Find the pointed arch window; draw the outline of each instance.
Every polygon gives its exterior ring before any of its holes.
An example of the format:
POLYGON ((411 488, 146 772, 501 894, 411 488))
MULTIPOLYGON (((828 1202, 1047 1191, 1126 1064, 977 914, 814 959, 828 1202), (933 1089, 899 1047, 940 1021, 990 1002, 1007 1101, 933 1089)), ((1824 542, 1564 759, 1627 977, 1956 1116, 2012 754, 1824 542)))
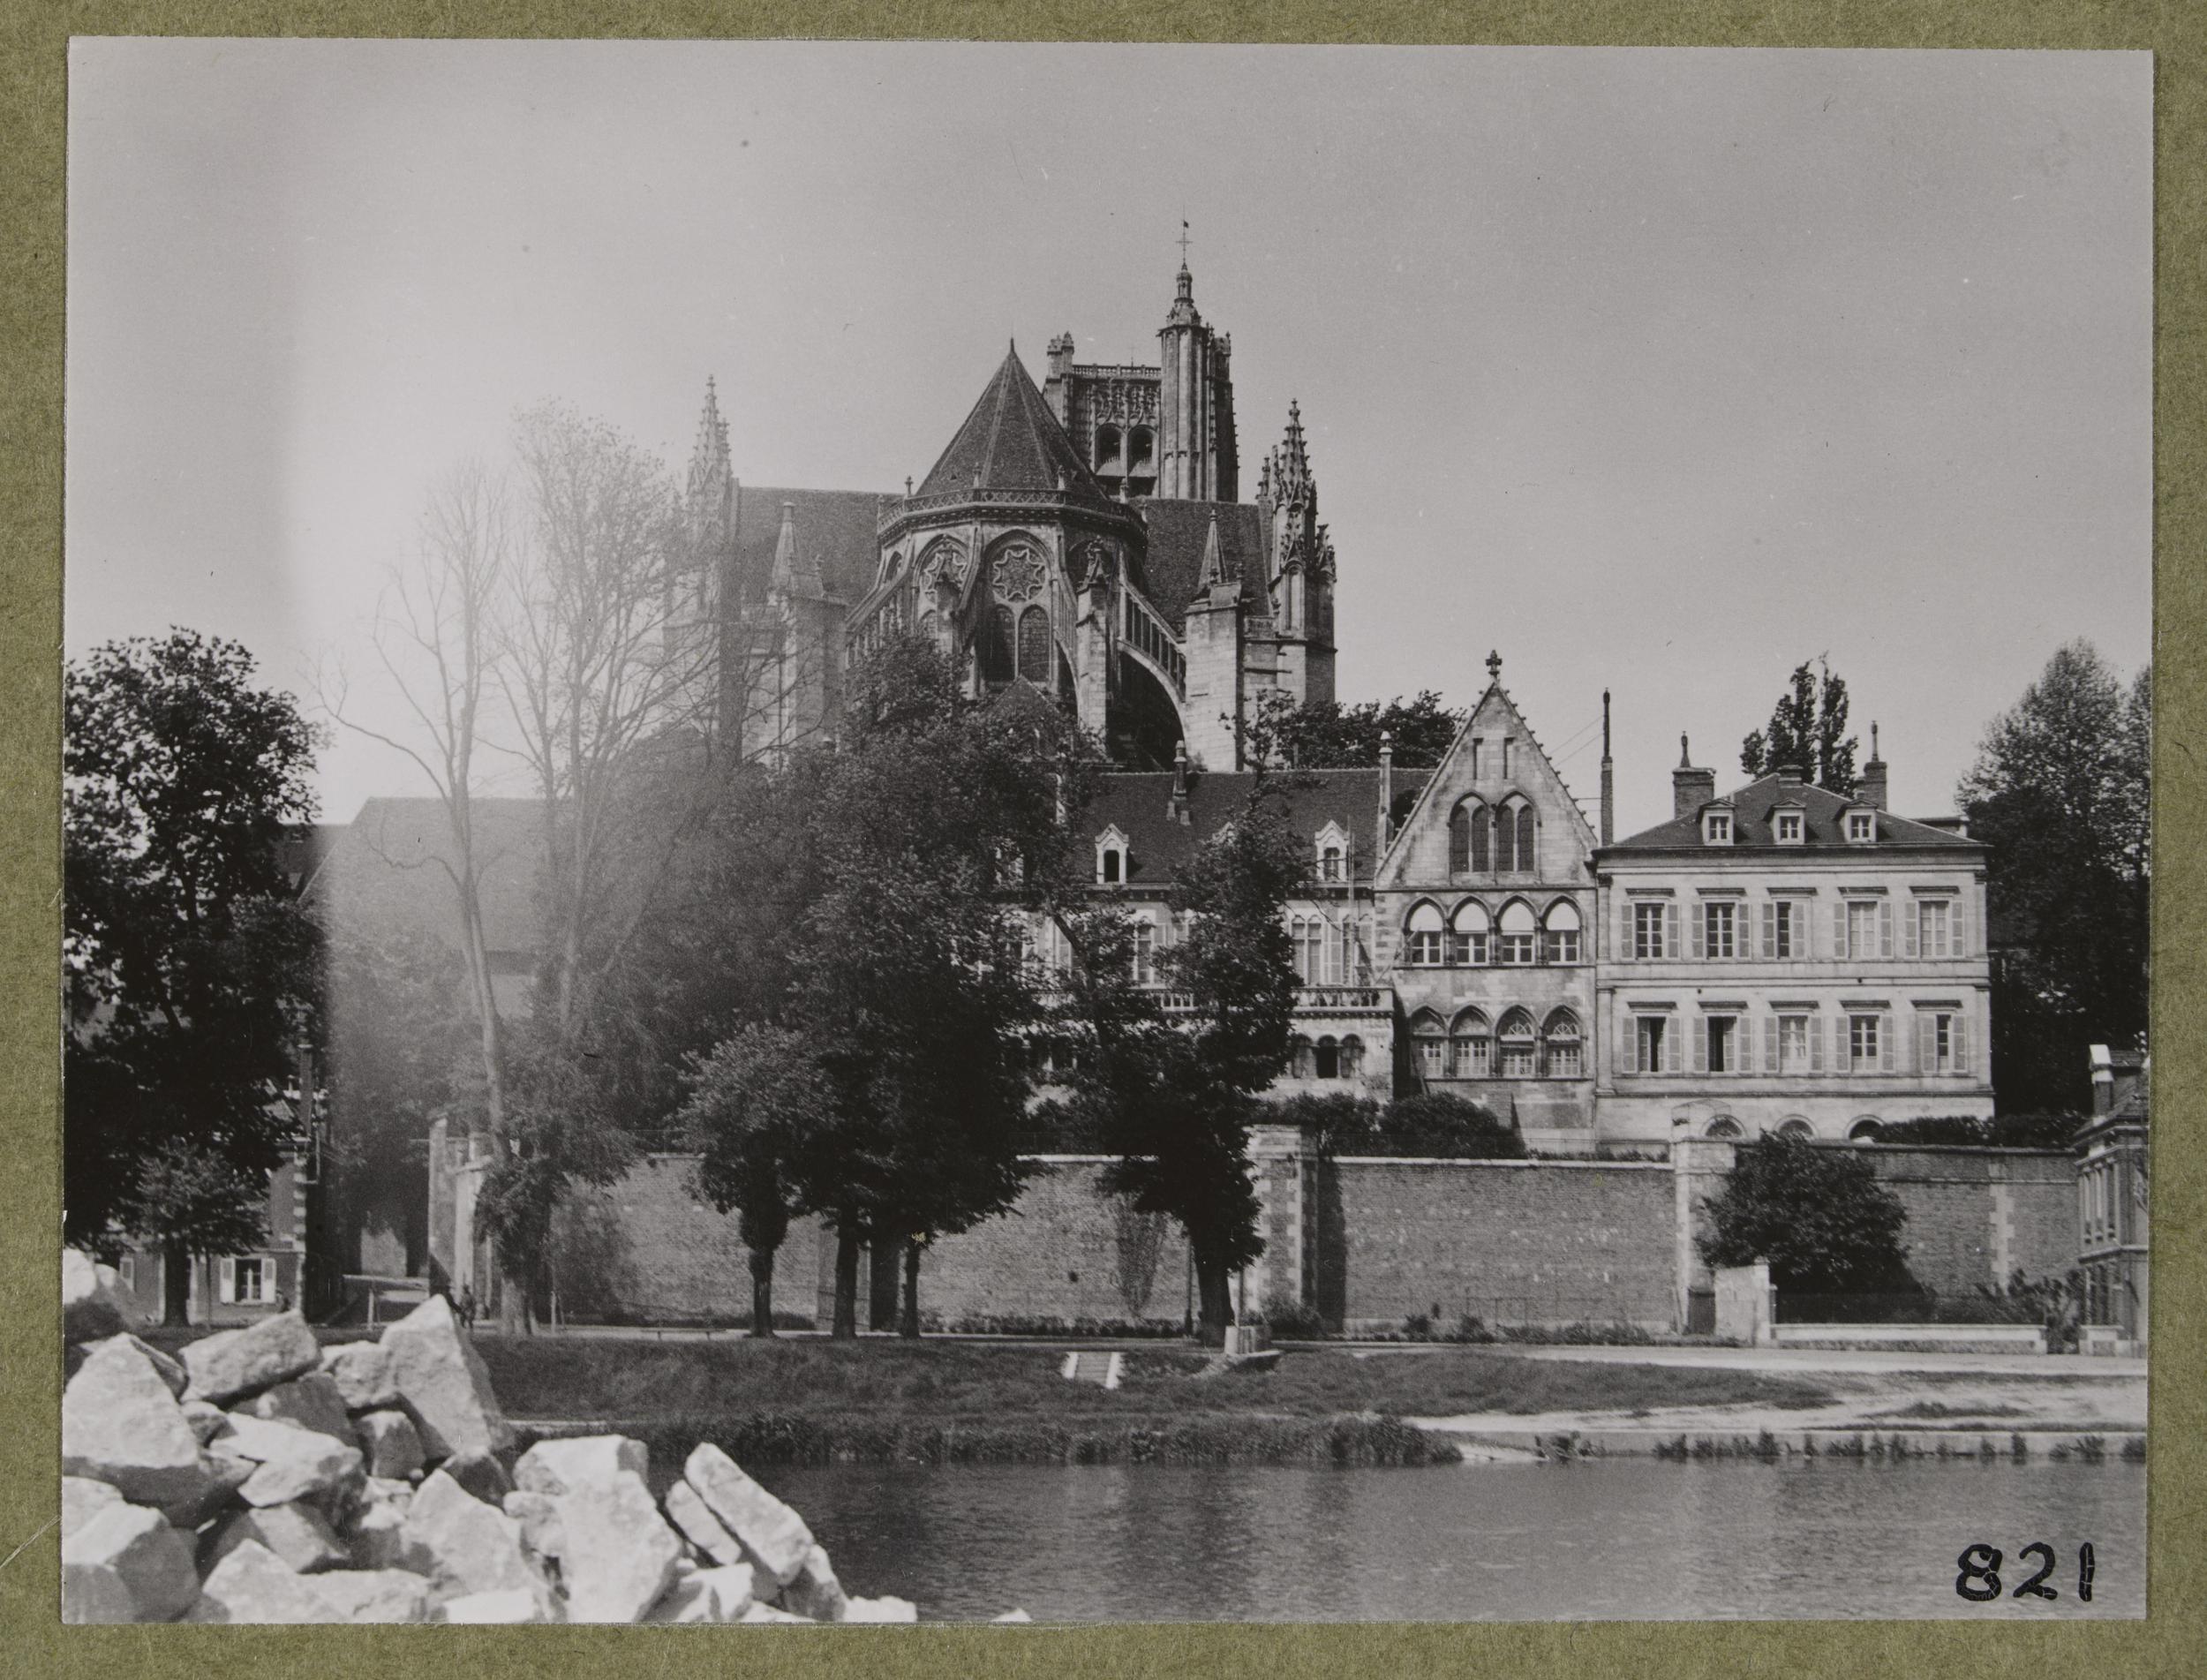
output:
POLYGON ((1581 919, 1577 906, 1571 900, 1560 900, 1550 907, 1544 920, 1542 961, 1552 964, 1578 964, 1581 960, 1581 919))
POLYGON ((1541 1072, 1544 1078, 1577 1079, 1584 1075, 1583 1035, 1577 1017, 1568 1009, 1560 1008, 1553 1012, 1544 1024, 1541 1035, 1541 1072))
POLYGON ((1532 873, 1536 872, 1535 840, 1535 817, 1531 804, 1522 803, 1517 806, 1514 814, 1515 842, 1515 857, 1514 867, 1518 872, 1532 873))
POLYGON ((1487 1018, 1476 1008, 1462 1011, 1451 1025, 1450 1038, 1450 1063, 1453 1076, 1459 1079, 1484 1079, 1491 1076, 1491 1034, 1487 1018))
POLYGON ((1039 687, 1046 687, 1051 678, 1051 636, 1048 613, 1042 606, 1028 606, 1021 615, 1018 630, 1018 670, 1021 677, 1039 687))
POLYGON ((1505 1079, 1530 1079, 1535 1076, 1537 1039, 1532 1018, 1524 1009, 1514 1009, 1503 1017, 1497 1029, 1499 1076, 1505 1079))
POLYGON ((1011 607, 999 604, 993 606, 984 619, 980 653, 983 680, 991 687, 1000 687, 1012 682, 1015 668, 1014 659, 1015 620, 1011 607))
POLYGON ((1431 1081, 1447 1077, 1449 1039, 1440 1018, 1430 1011, 1420 1011, 1411 1021, 1414 1070, 1421 1080, 1431 1081))
POLYGON ((1419 903, 1410 916, 1407 930, 1407 961, 1412 966, 1437 967, 1442 963, 1445 926, 1440 908, 1429 901, 1419 903))
POLYGON ((1450 870, 1458 875, 1485 870, 1486 837, 1488 817, 1485 806, 1475 799, 1468 799, 1457 804, 1450 817, 1450 870))
POLYGON ((1496 961, 1504 965, 1525 966, 1534 963, 1537 924, 1530 906, 1521 900, 1514 900, 1503 909, 1497 923, 1497 933, 1495 942, 1496 961))
POLYGON ((1489 960, 1490 923, 1486 908, 1478 900, 1468 900, 1456 910, 1451 924, 1451 961, 1459 966, 1484 966, 1489 960))

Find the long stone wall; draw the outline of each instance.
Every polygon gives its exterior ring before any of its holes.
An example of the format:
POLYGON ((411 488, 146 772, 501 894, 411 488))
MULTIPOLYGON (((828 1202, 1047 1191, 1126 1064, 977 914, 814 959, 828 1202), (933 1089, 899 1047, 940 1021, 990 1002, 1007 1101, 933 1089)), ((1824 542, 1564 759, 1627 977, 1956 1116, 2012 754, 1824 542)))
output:
MULTIPOLYGON (((1249 1308, 1300 1301, 1349 1331, 1394 1330, 1416 1315, 1447 1328, 1466 1315, 1493 1324, 1596 1322, 1676 1329, 1709 1279, 1694 1248, 1703 1196, 1721 1185, 1735 1146, 1691 1139, 1672 1163, 1314 1158, 1290 1128, 1262 1128, 1253 1144, 1268 1252, 1242 1281, 1249 1308)), ((1140 1215, 1102 1188, 1106 1156, 1040 1156, 1015 1210, 930 1246, 922 1269, 922 1308, 931 1321, 951 1326, 1006 1321, 1182 1323, 1191 1307, 1192 1281, 1186 1240, 1168 1218, 1140 1215)), ((749 1313, 749 1265, 734 1219, 700 1205, 690 1194, 691 1157, 655 1154, 611 1187, 581 1195, 563 1215, 555 1265, 562 1309, 572 1316, 679 1322, 734 1318, 749 1313)), ((1871 1147, 1859 1152, 1907 1209, 1910 1266, 1920 1282, 1950 1297, 2025 1277, 2060 1276, 2075 1264, 2073 1169, 2063 1152, 1871 1147)), ((798 1221, 777 1259, 776 1313, 824 1320, 832 1276, 832 1237, 812 1221, 798 1221)), ((884 1323, 894 1265, 862 1265, 861 1322, 884 1323)))

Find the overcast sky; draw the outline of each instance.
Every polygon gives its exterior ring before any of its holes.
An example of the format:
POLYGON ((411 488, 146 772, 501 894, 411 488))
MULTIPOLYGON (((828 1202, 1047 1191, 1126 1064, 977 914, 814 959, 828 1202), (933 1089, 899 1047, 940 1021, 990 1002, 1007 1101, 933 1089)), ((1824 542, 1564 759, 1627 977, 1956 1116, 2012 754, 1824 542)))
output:
MULTIPOLYGON (((319 661, 358 656, 382 569, 408 549, 426 484, 457 457, 501 450, 516 408, 554 396, 608 419, 682 469, 708 373, 717 376, 738 475, 752 483, 890 490, 926 471, 1013 339, 1038 378, 1048 337, 1072 330, 1082 360, 1153 360, 1186 218, 1198 307, 1232 338, 1246 494, 1297 398, 1339 562, 1339 688, 1352 700, 1435 687, 1458 704, 1476 697, 1488 651, 1582 801, 1594 797, 1601 690, 1615 690, 1620 832, 1664 818, 1681 731, 1725 785, 1795 663, 1821 653, 1849 681, 1860 733, 1879 719, 1898 810, 1946 811, 1982 729, 2067 638, 2088 636, 2127 674, 2151 651, 2151 58, 2143 54, 90 41, 75 43, 70 94, 67 646, 183 624, 245 640, 272 678, 305 693, 319 661)), ((324 816, 343 820, 371 794, 423 791, 388 754, 347 742, 323 764, 324 816)))

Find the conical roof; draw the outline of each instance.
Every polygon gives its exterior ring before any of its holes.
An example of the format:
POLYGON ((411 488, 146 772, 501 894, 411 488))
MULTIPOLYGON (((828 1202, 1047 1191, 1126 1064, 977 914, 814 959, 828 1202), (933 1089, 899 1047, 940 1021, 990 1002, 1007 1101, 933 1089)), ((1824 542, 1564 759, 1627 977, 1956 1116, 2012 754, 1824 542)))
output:
POLYGON ((1013 346, 917 493, 923 496, 980 489, 999 491, 1064 491, 1108 500, 1021 362, 1013 346))

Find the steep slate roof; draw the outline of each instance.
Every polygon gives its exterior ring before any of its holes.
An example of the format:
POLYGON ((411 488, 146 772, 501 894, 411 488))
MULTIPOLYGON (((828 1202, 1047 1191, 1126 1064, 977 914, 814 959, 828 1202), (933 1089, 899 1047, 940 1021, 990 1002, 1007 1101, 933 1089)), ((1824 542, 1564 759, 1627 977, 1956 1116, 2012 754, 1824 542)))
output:
MULTIPOLYGON (((1253 773, 1188 771, 1190 821, 1185 825, 1168 813, 1174 772, 1115 772, 1107 774, 1081 819, 1081 832, 1093 840, 1114 825, 1128 838, 1128 886, 1163 888, 1198 848, 1241 812, 1256 778, 1253 773)), ((1380 781, 1377 768, 1271 772, 1271 779, 1284 788, 1283 810, 1292 831, 1314 847, 1317 834, 1331 821, 1348 834, 1351 880, 1368 882, 1375 860, 1380 781)), ((1429 772, 1423 770, 1395 771, 1391 788, 1396 800, 1421 789, 1429 772)))
POLYGON ((794 528, 799 554, 805 562, 816 563, 828 595, 847 602, 858 601, 873 585, 878 567, 878 523, 897 501, 897 497, 870 492, 804 490, 738 484, 736 490, 736 559, 742 600, 754 605, 764 599, 772 570, 783 503, 794 503, 794 528))
POLYGON ((1254 504, 1147 499, 1137 503, 1147 531, 1144 575, 1149 599, 1177 631, 1183 627, 1186 607, 1197 592, 1209 531, 1216 519, 1223 564, 1228 575, 1239 578, 1243 600, 1255 607, 1264 604, 1264 536, 1262 510, 1254 504))
MULTIPOLYGON (((371 798, 337 838, 315 882, 315 896, 334 937, 355 930, 373 936, 410 929, 458 950, 455 888, 440 863, 454 855, 442 802, 432 798, 371 798)), ((492 952, 534 953, 542 938, 536 894, 542 858, 542 807, 536 799, 476 796, 472 804, 481 885, 486 944, 492 952)))
MULTIPOLYGON (((1824 846, 1844 851, 1859 851, 1862 847, 1844 840, 1843 813, 1860 803, 1806 783, 1782 782, 1774 774, 1760 778, 1724 798, 1734 811, 1735 846, 1775 846, 1769 814, 1781 802, 1798 805, 1804 811, 1804 846, 1824 846)), ((1960 837, 1950 831, 1878 811, 1878 844, 1967 853, 1985 851, 1985 843, 1960 837)), ((1669 848, 1703 848, 1699 812, 1675 818, 1615 843, 1604 851, 1656 850, 1669 848)))
POLYGON ((922 496, 972 490, 1052 491, 1061 488, 1106 501, 1107 497, 1021 364, 1013 347, 992 377, 975 404, 920 487, 922 496))

